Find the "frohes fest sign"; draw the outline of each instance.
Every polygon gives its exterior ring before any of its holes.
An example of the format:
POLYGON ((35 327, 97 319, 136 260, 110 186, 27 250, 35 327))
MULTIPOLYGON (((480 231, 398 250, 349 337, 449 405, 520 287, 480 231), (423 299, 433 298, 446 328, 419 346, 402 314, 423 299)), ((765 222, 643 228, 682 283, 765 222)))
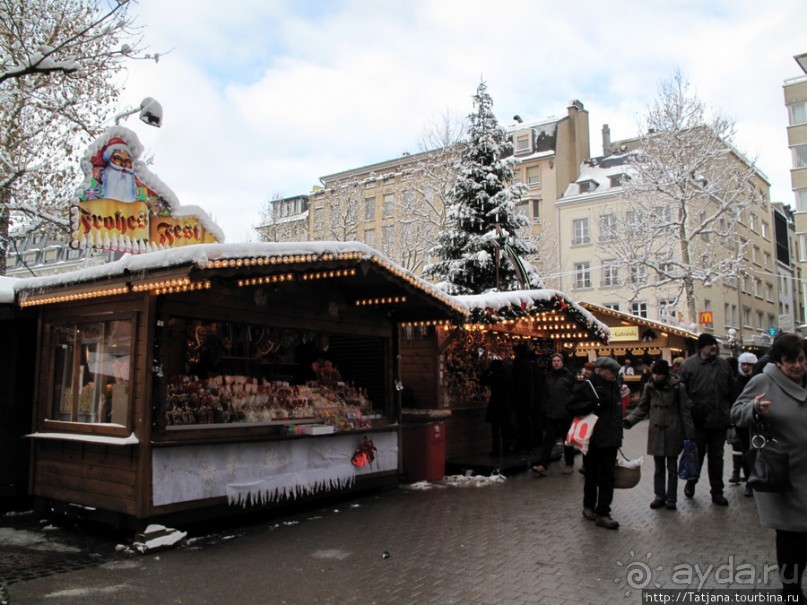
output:
POLYGON ((220 229, 203 210, 195 206, 181 206, 173 192, 151 173, 140 159, 142 146, 134 133, 124 127, 116 126, 109 129, 90 146, 82 162, 85 179, 70 207, 71 247, 79 249, 91 248, 134 253, 149 252, 194 244, 224 242, 224 236, 220 229))

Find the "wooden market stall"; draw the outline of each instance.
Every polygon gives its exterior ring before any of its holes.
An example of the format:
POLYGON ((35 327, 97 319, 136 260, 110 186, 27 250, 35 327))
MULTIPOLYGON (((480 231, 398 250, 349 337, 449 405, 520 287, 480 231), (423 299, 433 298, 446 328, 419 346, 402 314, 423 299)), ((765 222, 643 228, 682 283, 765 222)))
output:
POLYGON ((581 306, 586 309, 601 322, 609 326, 610 336, 608 344, 581 343, 576 349, 576 355, 585 361, 592 361, 598 356, 611 356, 622 364, 627 357, 635 361, 636 373, 632 376, 624 377, 625 382, 630 387, 635 399, 638 399, 642 379, 640 370, 643 365, 652 366, 652 362, 657 359, 663 359, 671 363, 675 357, 685 357, 693 353, 698 334, 687 329, 624 313, 582 301, 581 306))
POLYGON ((153 519, 181 521, 313 496, 397 483, 400 470, 398 333, 417 323, 419 329, 466 317, 465 308, 361 243, 309 242, 293 244, 205 244, 125 257, 116 262, 67 274, 21 280, 16 289, 18 306, 38 311, 37 374, 30 486, 37 506, 136 528, 153 519))
POLYGON ((34 314, 19 308, 14 303, 14 286, 18 280, 0 276, 0 332, 3 336, 3 345, 0 349, 0 416, 0 511, 28 508, 28 474, 29 448, 25 436, 31 429, 31 404, 34 379, 33 357, 36 338, 36 322, 34 314))
POLYGON ((488 393, 482 385, 481 377, 493 357, 512 360, 514 347, 519 344, 528 347, 539 368, 547 368, 552 352, 563 351, 571 358, 575 349, 582 345, 593 347, 607 343, 609 328, 586 310, 558 290, 540 289, 455 297, 472 313, 467 322, 460 326, 441 325, 427 330, 406 329, 401 338, 401 377, 404 387, 406 412, 410 413, 413 419, 438 419, 445 423, 446 456, 449 460, 490 450, 490 426, 485 420, 488 393))

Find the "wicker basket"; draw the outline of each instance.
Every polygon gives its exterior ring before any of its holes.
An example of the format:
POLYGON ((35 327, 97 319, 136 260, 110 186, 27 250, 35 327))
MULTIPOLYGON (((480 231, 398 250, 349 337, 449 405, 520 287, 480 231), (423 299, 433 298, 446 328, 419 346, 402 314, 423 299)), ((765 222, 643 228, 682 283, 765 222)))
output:
MULTIPOLYGON (((635 487, 639 483, 641 476, 641 465, 634 467, 629 467, 621 466, 617 460, 614 473, 614 488, 621 489, 627 489, 635 487)), ((620 453, 625 460, 628 460, 620 450, 620 453)))

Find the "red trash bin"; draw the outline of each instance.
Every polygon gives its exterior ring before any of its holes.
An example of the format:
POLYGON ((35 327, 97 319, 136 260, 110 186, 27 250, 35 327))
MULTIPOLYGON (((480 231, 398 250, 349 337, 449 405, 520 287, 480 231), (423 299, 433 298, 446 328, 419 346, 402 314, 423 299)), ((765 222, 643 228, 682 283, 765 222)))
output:
POLYGON ((437 481, 443 479, 445 475, 445 422, 427 422, 407 425, 403 425, 402 452, 404 473, 408 481, 412 482, 423 481, 437 481))

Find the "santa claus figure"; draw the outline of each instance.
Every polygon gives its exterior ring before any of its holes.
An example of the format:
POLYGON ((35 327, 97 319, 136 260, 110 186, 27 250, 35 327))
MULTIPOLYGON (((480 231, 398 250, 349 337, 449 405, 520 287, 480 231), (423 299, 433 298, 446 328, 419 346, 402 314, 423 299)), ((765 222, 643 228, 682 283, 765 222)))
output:
POLYGON ((134 202, 137 198, 136 190, 137 184, 133 166, 133 157, 129 145, 122 139, 117 137, 111 139, 107 145, 93 159, 94 173, 101 182, 101 197, 126 202, 134 202))

